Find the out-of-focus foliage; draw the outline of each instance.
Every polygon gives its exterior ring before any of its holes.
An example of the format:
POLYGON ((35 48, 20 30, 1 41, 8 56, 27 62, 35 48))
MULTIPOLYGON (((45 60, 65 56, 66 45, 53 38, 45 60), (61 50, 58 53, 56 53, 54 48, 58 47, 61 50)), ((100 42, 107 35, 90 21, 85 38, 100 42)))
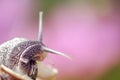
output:
POLYGON ((52 8, 53 8, 57 5, 60 4, 62 4, 68 1, 66 0, 37 0, 36 3, 38 6, 36 6, 36 8, 40 8, 40 11, 41 9, 44 13, 44 15, 49 13, 50 10, 51 12, 52 8))
POLYGON ((98 79, 96 80, 120 80, 120 64, 117 65, 108 71, 104 74, 98 79))
POLYGON ((109 2, 104 0, 37 0, 36 3, 36 7, 34 8, 39 9, 36 11, 41 11, 41 9, 44 13, 44 15, 49 14, 50 10, 51 12, 53 8, 54 9, 57 5, 60 5, 63 4, 61 5, 66 4, 64 5, 68 4, 72 4, 75 3, 80 4, 80 5, 84 3, 88 3, 94 5, 99 8, 104 8, 104 7, 109 5, 106 5, 110 3, 109 2))

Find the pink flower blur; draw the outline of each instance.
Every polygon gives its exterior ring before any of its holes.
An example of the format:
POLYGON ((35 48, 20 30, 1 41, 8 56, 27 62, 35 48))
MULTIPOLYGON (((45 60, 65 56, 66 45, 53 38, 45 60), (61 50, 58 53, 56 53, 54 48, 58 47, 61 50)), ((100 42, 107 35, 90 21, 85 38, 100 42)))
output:
POLYGON ((26 26, 26 20, 28 20, 29 16, 28 12, 29 13, 30 13, 32 9, 30 6, 31 6, 32 1, 27 0, 23 1, 18 1, 14 0, 10 1, 2 0, 0 2, 0 35, 2 39, 1 38, 0 43, 2 43, 16 36, 13 36, 17 34, 15 33, 20 34, 18 33, 19 29, 23 29, 21 28, 26 26), (17 29, 18 31, 15 30, 17 29))
MULTIPOLYGON (((118 17, 118 15, 114 15, 115 13, 111 10, 106 10, 102 12, 90 5, 82 5, 80 6, 75 4, 75 5, 58 6, 48 15, 44 21, 43 36, 43 41, 47 46, 51 48, 68 54, 69 55, 71 55, 73 59, 72 60, 68 60, 62 57, 55 55, 49 55, 51 56, 56 68, 58 68, 59 72, 59 76, 66 76, 73 77, 77 75, 79 77, 86 77, 86 75, 88 79, 92 76, 96 76, 100 74, 117 63, 119 58, 120 58, 120 29, 120 25, 118 17)), ((0 30, 2 39, 0 41, 2 42, 10 38, 17 37, 25 37, 29 39, 36 40, 38 29, 37 31, 37 27, 36 28, 30 27, 32 26, 38 26, 38 21, 35 25, 33 21, 33 23, 29 23, 25 22, 29 17, 28 15, 30 11, 29 10, 31 9, 29 1, 28 2, 18 1, 13 2, 9 1, 3 1, 0 6, 1 13, 0 18, 1 16, 0 23, 0 30)))
POLYGON ((68 6, 58 7, 51 13, 50 17, 47 18, 45 26, 48 26, 44 29, 45 31, 45 42, 55 49, 62 51, 66 53, 70 53, 73 57, 72 61, 71 61, 58 57, 54 59, 55 64, 59 69, 60 73, 62 76, 69 75, 74 76, 78 75, 80 77, 86 77, 86 75, 89 80, 91 76, 99 75, 109 68, 116 64, 117 63, 120 56, 119 57, 120 45, 120 38, 119 33, 120 35, 120 29, 119 27, 120 25, 117 20, 119 18, 109 11, 104 14, 96 11, 98 10, 89 5, 85 5, 79 6, 74 5, 72 6, 68 6))

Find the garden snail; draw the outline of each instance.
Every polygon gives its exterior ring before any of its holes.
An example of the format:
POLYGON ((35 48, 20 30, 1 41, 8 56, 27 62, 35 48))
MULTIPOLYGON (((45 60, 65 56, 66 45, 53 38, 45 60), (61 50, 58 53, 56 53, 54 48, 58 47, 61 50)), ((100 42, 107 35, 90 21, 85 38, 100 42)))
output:
POLYGON ((51 49, 45 46, 42 42, 42 14, 44 13, 40 12, 39 17, 40 17, 39 24, 38 40, 34 41, 29 40, 22 38, 15 38, 2 44, 1 46, 0 44, 0 74, 1 80, 19 80, 17 79, 22 80, 36 80, 36 79, 38 72, 38 67, 36 61, 42 61, 46 58, 47 54, 47 52, 48 52, 59 55, 63 56, 67 58, 71 58, 69 56, 65 55, 65 54, 51 49), (24 76, 21 77, 21 75, 25 75, 24 76), (25 79, 24 77, 25 76, 25 79))

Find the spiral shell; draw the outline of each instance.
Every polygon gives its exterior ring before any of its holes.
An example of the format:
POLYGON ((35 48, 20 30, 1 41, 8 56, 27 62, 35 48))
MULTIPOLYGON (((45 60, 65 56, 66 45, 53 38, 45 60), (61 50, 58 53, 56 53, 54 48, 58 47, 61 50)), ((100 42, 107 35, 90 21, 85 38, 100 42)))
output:
POLYGON ((27 41, 27 39, 21 38, 15 38, 13 39, 8 41, 0 45, 0 64, 2 64, 8 66, 10 65, 8 61, 8 60, 10 57, 12 50, 13 52, 14 47, 18 45, 18 44, 22 42, 27 41))

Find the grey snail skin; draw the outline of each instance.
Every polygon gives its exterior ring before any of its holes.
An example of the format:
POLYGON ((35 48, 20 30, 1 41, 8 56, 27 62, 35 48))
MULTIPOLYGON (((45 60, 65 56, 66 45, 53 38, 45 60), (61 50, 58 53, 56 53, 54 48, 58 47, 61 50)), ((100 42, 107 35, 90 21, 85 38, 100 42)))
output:
POLYGON ((0 45, 0 80, 37 80, 38 72, 39 74, 38 69, 39 65, 37 65, 37 62, 42 61, 46 58, 47 54, 50 53, 59 55, 63 56, 67 58, 71 58, 67 55, 65 55, 65 54, 51 49, 45 46, 42 42, 42 16, 43 12, 40 12, 39 15, 39 20, 40 18, 39 23, 38 40, 33 41, 23 38, 15 38, 4 43, 0 45))

